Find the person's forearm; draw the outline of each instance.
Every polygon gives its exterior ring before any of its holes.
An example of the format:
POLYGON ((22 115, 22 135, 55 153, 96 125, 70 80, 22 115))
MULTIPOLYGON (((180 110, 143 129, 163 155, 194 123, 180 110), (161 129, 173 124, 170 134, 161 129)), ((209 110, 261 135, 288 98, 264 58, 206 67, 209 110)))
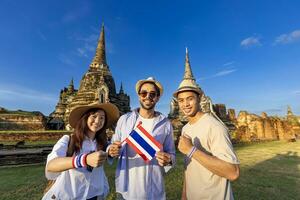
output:
POLYGON ((58 157, 50 161, 49 162, 47 165, 47 171, 52 172, 61 172, 66 170, 71 169, 73 168, 72 161, 72 157, 58 157))
POLYGON ((213 173, 219 176, 223 177, 232 181, 236 180, 239 176, 239 165, 226 162, 214 156, 209 155, 200 150, 196 150, 193 155, 192 158, 196 159, 198 162, 213 173))

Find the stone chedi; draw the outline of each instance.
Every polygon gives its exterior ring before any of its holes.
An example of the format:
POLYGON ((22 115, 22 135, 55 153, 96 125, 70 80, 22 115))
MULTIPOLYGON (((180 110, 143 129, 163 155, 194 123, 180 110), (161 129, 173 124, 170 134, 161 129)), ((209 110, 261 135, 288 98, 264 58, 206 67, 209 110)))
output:
POLYGON ((76 107, 76 106, 89 104, 95 102, 105 103, 106 102, 110 102, 116 105, 120 109, 121 114, 130 111, 130 97, 124 92, 122 82, 118 94, 116 91, 115 83, 108 65, 106 60, 105 41, 105 37, 104 26, 103 24, 95 55, 91 63, 87 72, 83 76, 78 90, 74 90, 73 78, 68 88, 66 88, 60 92, 60 97, 54 112, 50 115, 54 124, 59 120, 63 120, 66 127, 68 130, 68 118, 70 111, 76 107))
MULTIPOLYGON (((180 110, 178 106, 178 104, 177 99, 173 97, 170 104, 170 109, 169 118, 172 119, 176 119, 183 123, 186 123, 187 121, 186 117, 184 115, 180 110)), ((184 82, 189 81, 193 83, 198 86, 201 91, 202 91, 200 87, 196 84, 195 79, 192 72, 190 64, 188 50, 186 49, 185 63, 185 67, 184 76, 182 81, 179 86, 184 84, 184 82)))
MULTIPOLYGON (((180 132, 183 126, 187 123, 187 119, 179 108, 178 103, 176 98, 172 97, 172 99, 170 105, 170 112, 168 116, 169 120, 170 119, 173 126, 174 132, 174 138, 177 143, 180 133, 180 132)), ((184 82, 188 81, 192 83, 196 84, 195 79, 192 72, 189 59, 188 50, 186 49, 185 63, 185 67, 184 76, 182 81, 180 84, 180 85, 184 84, 184 82)), ((201 91, 202 91, 200 87, 197 85, 201 91)))
MULTIPOLYGON (((290 107, 288 107, 287 116, 286 118, 282 118, 273 116, 268 116, 265 112, 260 116, 253 114, 249 113, 246 111, 240 111, 236 118, 235 109, 228 109, 227 111, 225 104, 213 104, 210 98, 203 93, 201 98, 200 107, 203 112, 209 112, 224 123, 227 127, 234 142, 248 141, 269 140, 290 140, 295 138, 300 137, 300 117, 295 116, 292 112, 290 107)), ((172 123, 174 128, 174 135, 176 140, 177 140, 183 126, 187 121, 183 114, 179 109, 178 104, 176 98, 172 98, 170 105, 170 112, 168 116, 172 123)), ((192 72, 190 63, 189 58, 188 51, 186 51, 185 64, 185 70, 183 79, 180 85, 183 85, 184 82, 188 81, 192 82, 199 87, 200 90, 203 91, 196 83, 192 72)))

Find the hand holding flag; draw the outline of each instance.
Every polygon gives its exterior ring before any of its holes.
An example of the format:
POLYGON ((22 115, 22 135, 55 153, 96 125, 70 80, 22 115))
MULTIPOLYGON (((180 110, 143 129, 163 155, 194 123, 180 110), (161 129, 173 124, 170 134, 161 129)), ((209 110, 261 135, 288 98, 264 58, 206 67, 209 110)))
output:
POLYGON ((158 162, 159 165, 161 166, 165 166, 171 164, 171 155, 165 152, 160 151, 156 153, 156 158, 158 162))
POLYGON ((111 144, 109 148, 108 153, 111 157, 115 157, 119 156, 120 153, 121 143, 120 141, 115 141, 115 142, 111 144))
POLYGON ((162 150, 162 146, 159 142, 155 140, 155 138, 142 127, 142 122, 140 122, 137 126, 130 134, 122 143, 125 142, 131 146, 146 162, 150 161, 154 156, 155 158, 156 153, 162 150))

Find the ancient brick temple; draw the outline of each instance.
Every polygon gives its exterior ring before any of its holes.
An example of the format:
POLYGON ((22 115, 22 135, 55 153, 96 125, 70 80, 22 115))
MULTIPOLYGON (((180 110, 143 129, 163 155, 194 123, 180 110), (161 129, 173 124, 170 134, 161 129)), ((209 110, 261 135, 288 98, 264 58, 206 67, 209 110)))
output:
POLYGON ((112 75, 106 60, 105 39, 104 24, 102 27, 99 40, 95 55, 91 63, 87 72, 83 76, 78 90, 74 89, 73 78, 68 88, 61 89, 59 100, 57 104, 54 112, 50 114, 51 119, 51 123, 54 127, 56 123, 58 127, 62 120, 66 128, 68 128, 68 117, 71 110, 77 106, 89 104, 95 102, 110 102, 116 105, 119 109, 121 113, 124 113, 130 111, 130 97, 125 93, 121 84, 119 92, 117 94, 114 79, 112 75))
POLYGON ((37 111, 31 112, 21 110, 13 111, 0 107, 0 130, 45 130, 46 128, 47 120, 45 116, 40 112, 37 111))
MULTIPOLYGON (((225 104, 213 104, 210 98, 204 94, 201 99, 200 106, 202 112, 208 112, 214 115, 218 119, 222 121, 228 128, 230 132, 232 139, 237 142, 245 141, 272 140, 292 140, 296 138, 300 138, 300 117, 294 115, 290 107, 288 107, 287 116, 285 117, 268 116, 265 112, 260 116, 243 111, 239 112, 237 117, 234 109, 228 109, 227 111, 225 104)), ((174 128, 174 135, 176 140, 181 133, 181 129, 186 122, 187 124, 187 119, 183 115, 183 114, 179 109, 178 104, 176 98, 172 98, 170 105, 170 112, 168 116, 172 123, 174 128)), ((188 51, 186 51, 185 64, 185 69, 184 76, 182 82, 187 80, 195 82, 195 79, 192 72, 190 63, 189 58, 188 51)), ((201 91, 204 91, 198 86, 201 91)))

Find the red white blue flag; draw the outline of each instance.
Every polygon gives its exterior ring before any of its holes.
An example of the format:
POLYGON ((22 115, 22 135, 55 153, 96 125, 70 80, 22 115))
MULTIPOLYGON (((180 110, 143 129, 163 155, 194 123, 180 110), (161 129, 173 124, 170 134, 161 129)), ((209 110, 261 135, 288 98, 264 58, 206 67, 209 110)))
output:
POLYGON ((142 127, 142 122, 139 122, 139 123, 136 127, 125 140, 125 142, 129 144, 146 162, 150 161, 153 157, 155 157, 156 152, 160 151, 162 149, 162 145, 157 141, 156 142, 155 138, 142 127))

